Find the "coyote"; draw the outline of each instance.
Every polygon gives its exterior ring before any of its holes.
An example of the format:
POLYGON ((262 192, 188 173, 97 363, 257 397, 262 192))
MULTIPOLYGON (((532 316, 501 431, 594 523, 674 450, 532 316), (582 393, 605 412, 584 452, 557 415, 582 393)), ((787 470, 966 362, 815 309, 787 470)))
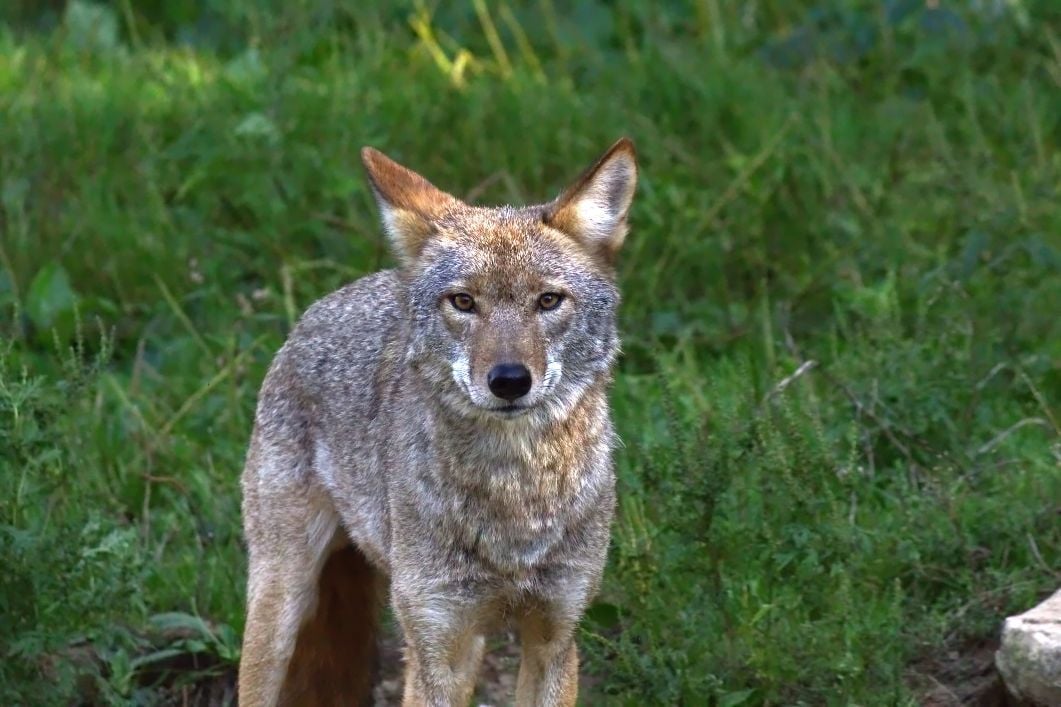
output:
POLYGON ((627 216, 637 180, 635 149, 624 137, 557 198, 544 205, 490 208, 468 205, 370 147, 360 153, 399 267, 361 278, 310 306, 276 356, 262 386, 242 480, 244 529, 249 551, 248 608, 239 679, 240 702, 249 707, 282 704, 364 704, 371 700, 378 615, 386 591, 405 640, 404 705, 466 705, 472 694, 487 632, 509 625, 520 633, 522 655, 515 694, 518 705, 572 705, 577 697, 578 661, 574 632, 602 577, 615 503, 612 451, 616 443, 606 395, 618 349, 615 260, 627 231, 627 216))

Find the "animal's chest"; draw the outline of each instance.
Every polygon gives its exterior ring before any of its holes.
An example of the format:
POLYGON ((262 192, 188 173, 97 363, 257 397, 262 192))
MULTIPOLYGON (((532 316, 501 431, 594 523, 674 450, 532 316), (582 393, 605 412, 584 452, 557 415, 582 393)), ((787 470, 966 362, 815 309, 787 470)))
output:
POLYGON ((516 466, 496 466, 483 475, 474 485, 457 490, 449 500, 448 524, 454 529, 461 545, 469 560, 483 563, 487 569, 504 574, 519 576, 548 561, 560 547, 570 525, 575 520, 579 480, 571 475, 547 468, 530 471, 516 466))

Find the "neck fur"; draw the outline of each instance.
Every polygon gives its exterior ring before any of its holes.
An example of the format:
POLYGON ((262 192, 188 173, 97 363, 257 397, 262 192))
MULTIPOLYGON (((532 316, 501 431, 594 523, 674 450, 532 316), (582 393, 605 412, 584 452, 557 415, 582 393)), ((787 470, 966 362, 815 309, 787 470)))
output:
POLYGON ((579 477, 596 456, 607 451, 612 443, 612 433, 607 410, 605 380, 589 386, 563 418, 540 421, 530 415, 512 420, 458 416, 439 404, 432 407, 436 431, 434 442, 443 453, 439 457, 453 461, 446 465, 445 474, 460 485, 542 497, 558 497, 576 491, 579 477))

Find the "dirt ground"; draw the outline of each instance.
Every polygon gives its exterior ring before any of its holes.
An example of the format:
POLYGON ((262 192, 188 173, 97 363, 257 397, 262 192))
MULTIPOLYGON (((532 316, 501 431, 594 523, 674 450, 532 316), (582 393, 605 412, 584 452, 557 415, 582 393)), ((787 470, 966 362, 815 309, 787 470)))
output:
MULTIPOLYGON (((926 656, 911 664, 907 673, 907 681, 923 707, 1022 707, 1008 697, 1000 677, 994 667, 995 641, 982 641, 965 645, 941 655, 926 656)), ((503 707, 512 704, 518 667, 518 644, 514 635, 496 637, 487 648, 473 704, 477 707, 503 707)), ((171 689, 165 700, 165 704, 204 707, 216 707, 236 704, 235 670, 229 668, 215 678, 171 689)), ((389 707, 400 704, 402 688, 402 665, 400 637, 389 631, 381 644, 380 673, 373 695, 375 707, 389 707)), ((583 685, 589 681, 583 675, 583 685)))
POLYGON ((940 655, 925 657, 912 664, 907 674, 907 681, 919 696, 921 706, 926 707, 1020 707, 1009 698, 994 664, 994 654, 998 647, 997 641, 984 641, 965 645, 940 655))
MULTIPOLYGON (((473 703, 478 706, 501 707, 511 704, 514 694, 519 658, 518 644, 514 635, 510 634, 492 642, 488 647, 481 670, 473 703)), ((401 645, 399 636, 390 635, 385 638, 381 650, 381 674, 374 691, 375 707, 389 707, 401 704, 402 686, 402 670, 401 645)))
MULTIPOLYGON (((518 644, 513 634, 495 638, 488 646, 480 674, 474 699, 475 707, 502 707, 512 704, 514 694, 519 658, 518 644)), ((165 704, 186 707, 220 707, 236 704, 236 671, 229 669, 214 678, 169 689, 164 699, 165 704)), ((403 667, 400 637, 389 632, 381 641, 380 662, 380 674, 373 692, 374 707, 391 707, 401 704, 403 667)))

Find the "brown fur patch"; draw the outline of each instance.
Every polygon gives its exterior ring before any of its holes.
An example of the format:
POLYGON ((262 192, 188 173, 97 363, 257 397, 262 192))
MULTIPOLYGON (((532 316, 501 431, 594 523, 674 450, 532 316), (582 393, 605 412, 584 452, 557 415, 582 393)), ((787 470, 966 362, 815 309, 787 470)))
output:
POLYGON ((385 225, 399 243, 401 254, 414 258, 418 256, 427 240, 435 231, 433 222, 460 203, 456 198, 440 190, 419 174, 404 167, 373 148, 366 147, 361 150, 362 161, 375 194, 383 209, 385 225))
POLYGON ((590 167, 586 170, 553 202, 545 207, 543 214, 543 222, 582 242, 590 252, 602 259, 604 265, 610 266, 614 261, 626 235, 626 216, 636 182, 636 151, 631 139, 623 137, 614 144, 590 167), (607 234, 593 232, 597 225, 584 223, 578 205, 597 184, 606 168, 616 160, 627 161, 633 170, 627 179, 617 179, 600 185, 606 191, 593 197, 600 200, 599 209, 614 212, 617 216, 614 230, 607 234))
POLYGON ((377 627, 380 605, 379 578, 362 553, 351 545, 333 553, 326 562, 319 579, 319 601, 315 616, 302 626, 287 673, 280 701, 280 705, 343 705, 370 704, 373 669, 377 655, 377 627))

